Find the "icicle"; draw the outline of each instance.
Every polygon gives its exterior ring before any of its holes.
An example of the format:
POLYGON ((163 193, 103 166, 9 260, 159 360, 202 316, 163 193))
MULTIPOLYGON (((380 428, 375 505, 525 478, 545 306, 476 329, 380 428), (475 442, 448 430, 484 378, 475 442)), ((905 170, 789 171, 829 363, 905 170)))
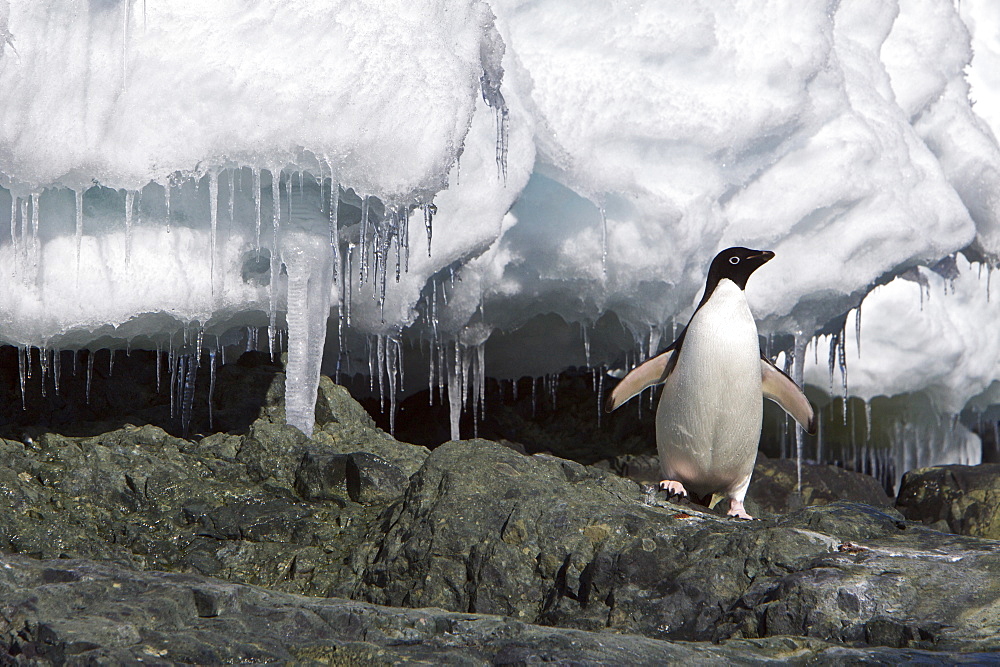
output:
POLYGON ((604 401, 603 397, 604 387, 604 378, 606 374, 606 367, 602 364, 599 369, 595 369, 595 373, 597 376, 597 417, 598 429, 602 426, 603 415, 604 411, 604 401))
POLYGON ((278 358, 275 348, 275 332, 278 292, 278 286, 280 275, 279 235, 281 203, 280 194, 280 183, 281 173, 280 169, 272 169, 272 214, 273 236, 270 259, 269 306, 269 321, 268 330, 269 350, 273 362, 278 358))
POLYGON ((396 407, 396 400, 398 388, 397 383, 397 374, 399 370, 398 345, 398 340, 390 338, 386 341, 385 350, 388 380, 388 390, 390 406, 389 416, 390 418, 390 435, 395 435, 396 407))
POLYGON ((352 267, 353 252, 356 247, 354 243, 349 243, 345 258, 345 267, 343 273, 342 287, 343 291, 343 299, 345 304, 344 315, 345 326, 350 327, 351 323, 351 312, 352 288, 350 278, 352 267))
POLYGON ((197 368, 197 364, 190 354, 185 354, 180 357, 183 361, 183 367, 186 372, 179 373, 179 381, 183 381, 181 397, 181 421, 182 431, 185 436, 188 434, 191 421, 192 421, 197 368))
POLYGON ((53 350, 53 373, 54 387, 56 395, 60 396, 61 370, 61 350, 53 350))
POLYGON ((871 404, 869 400, 864 400, 865 417, 866 417, 865 423, 866 425, 866 440, 871 440, 872 417, 871 408, 871 404))
POLYGON ((131 190, 126 190, 125 195, 125 227, 126 231, 125 256, 125 264, 127 268, 130 264, 130 260, 132 239, 132 223, 134 199, 135 193, 131 190))
POLYGON ((47 395, 46 390, 46 379, 49 374, 49 350, 43 347, 38 348, 39 355, 40 383, 41 395, 44 399, 47 395))
POLYGON ((847 374, 846 349, 845 332, 842 330, 839 337, 838 354, 838 363, 842 378, 843 398, 843 422, 846 427, 847 423, 848 386, 847 374))
POLYGON ((476 349, 477 357, 477 380, 479 397, 478 398, 478 403, 480 411, 480 420, 485 418, 486 377, 485 366, 485 341, 478 344, 476 349))
POLYGON ((213 408, 212 404, 214 393, 216 378, 216 350, 209 350, 210 383, 208 401, 208 410, 209 428, 210 430, 214 429, 213 418, 213 408))
POLYGON ((368 223, 369 211, 368 196, 361 196, 361 220, 359 258, 360 262, 359 279, 359 285, 363 285, 367 278, 368 274, 368 223))
POLYGON ((460 376, 460 369, 461 365, 459 343, 454 340, 455 352, 453 360, 447 369, 448 396, 451 433, 451 440, 460 440, 460 421, 464 391, 460 376))
POLYGON ((439 343, 437 344, 438 362, 438 394, 439 402, 443 403, 445 396, 445 388, 450 382, 450 377, 447 364, 447 343, 439 343))
POLYGON ((333 258, 329 250, 329 238, 324 234, 310 234, 288 230, 282 239, 282 259, 287 269, 287 311, 288 336, 285 395, 287 423, 298 428, 308 436, 312 436, 315 420, 315 410, 321 363, 325 344, 333 281, 333 258))
MULTIPOLYGON (((75 190, 76 219, 75 230, 76 252, 76 273, 77 287, 79 287, 79 282, 82 248, 83 224, 83 189, 75 190)), ((11 225, 13 236, 13 218, 11 225)))
POLYGON ((114 361, 115 351, 114 349, 109 349, 109 378, 113 376, 114 361))
POLYGON ((839 334, 835 333, 830 335, 828 365, 830 389, 830 394, 833 395, 836 363, 837 361, 837 350, 839 346, 839 334))
MULTIPOLYGON (((804 373, 805 351, 807 343, 807 337, 801 332, 796 332, 794 336, 794 343, 791 353, 793 357, 793 379, 800 388, 804 387, 804 373)), ((802 500, 802 464, 804 445, 804 437, 802 429, 796 426, 795 429, 796 455, 797 493, 800 503, 802 500)))
POLYGON ((377 359, 378 379, 380 402, 380 408, 383 413, 385 412, 385 380, 386 358, 386 337, 383 333, 376 336, 377 344, 377 359))
POLYGON ((40 193, 33 193, 30 195, 31 209, 31 214, 28 219, 32 222, 32 242, 31 246, 32 252, 32 266, 37 277, 37 272, 39 259, 40 245, 39 239, 40 217, 39 205, 40 193))
POLYGON ((333 255, 334 267, 334 281, 338 288, 338 294, 343 283, 348 282, 342 279, 341 270, 341 260, 339 236, 339 184, 335 182, 331 179, 331 188, 329 202, 329 218, 331 250, 333 255))
POLYGON ((855 312, 855 325, 856 341, 858 358, 861 359, 861 309, 862 303, 859 303, 855 312))
POLYGON ((19 198, 20 206, 21 233, 23 257, 24 277, 27 282, 27 264, 30 242, 30 229, 28 213, 28 204, 27 200, 19 198))
POLYGON ((217 218, 218 208, 218 189, 217 174, 214 170, 209 172, 209 194, 210 216, 210 283, 212 302, 214 306, 216 291, 216 266, 217 244, 217 228, 218 222, 217 218))
POLYGON ((86 404, 90 404, 91 391, 95 353, 93 350, 88 350, 88 356, 86 374, 85 388, 86 404))
POLYGON ((258 256, 260 253, 261 212, 261 169, 256 169, 251 167, 253 182, 253 194, 255 209, 255 246, 258 256))
POLYGON ((200 353, 203 348, 204 334, 204 327, 199 327, 197 331, 195 347, 196 354, 195 355, 196 365, 200 368, 200 353))
POLYGON ((166 183, 164 185, 165 211, 165 221, 168 234, 170 232, 171 212, 171 198, 172 178, 168 178, 166 183))
POLYGON ((11 214, 10 229, 12 249, 12 256, 14 260, 11 264, 11 275, 16 278, 17 275, 18 244, 17 227, 17 214, 19 207, 18 203, 20 199, 11 194, 11 214))
POLYGON ((28 347, 18 347, 19 381, 20 385, 22 406, 22 410, 26 410, 26 392, 27 370, 27 366, 30 362, 30 358, 28 355, 28 347))
POLYGON ((161 359, 162 353, 161 345, 158 341, 156 352, 156 393, 159 394, 161 385, 161 367, 162 363, 161 359))
POLYGON ((437 208, 435 204, 431 203, 423 206, 424 219, 427 238, 427 243, 428 257, 432 256, 431 255, 432 229, 433 216, 437 212, 437 208))

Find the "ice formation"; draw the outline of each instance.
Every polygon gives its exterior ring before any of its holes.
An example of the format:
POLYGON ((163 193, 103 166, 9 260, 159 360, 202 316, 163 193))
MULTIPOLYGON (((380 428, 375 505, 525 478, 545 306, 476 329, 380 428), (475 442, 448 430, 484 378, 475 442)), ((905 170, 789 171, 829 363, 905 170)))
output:
POLYGON ((1000 377, 990 331, 997 300, 987 301, 989 276, 1000 253, 1000 79, 1000 9, 991 0, 887 0, 619 3, 504 0, 236 2, 0 0, 0 185, 0 267, 0 342, 42 350, 131 347, 163 349, 183 416, 186 375, 235 346, 287 352, 289 421, 309 433, 318 372, 365 372, 392 414, 399 394, 422 387, 450 406, 453 436, 462 411, 482 412, 484 377, 547 376, 573 366, 602 367, 655 354, 692 311, 710 258, 728 244, 770 248, 778 255, 752 281, 747 295, 768 339, 824 398, 880 409, 876 397, 915 397, 933 408, 926 422, 875 414, 892 450, 895 471, 933 460, 976 460, 973 414, 990 415, 1000 377))

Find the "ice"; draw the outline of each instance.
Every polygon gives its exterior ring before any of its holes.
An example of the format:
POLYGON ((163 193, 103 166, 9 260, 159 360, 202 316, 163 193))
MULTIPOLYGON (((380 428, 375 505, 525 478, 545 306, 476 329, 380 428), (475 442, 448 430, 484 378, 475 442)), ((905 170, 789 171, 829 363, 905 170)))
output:
POLYGON ((318 230, 312 233, 302 230, 286 231, 281 241, 281 255, 288 272, 287 283, 287 319, 289 335, 288 356, 286 364, 286 421, 308 435, 312 434, 315 418, 315 405, 323 350, 325 343, 333 280, 333 262, 329 247, 329 237, 318 230))
POLYGON ((696 0, 692 3, 489 0, 413 3, 366 0, 143 3, 142 26, 131 2, 0 1, 0 85, 6 93, 0 132, 0 226, 0 267, 0 341, 18 346, 26 375, 30 350, 135 347, 166 350, 177 417, 186 419, 187 378, 205 350, 184 331, 244 342, 278 357, 287 339, 288 421, 309 433, 317 373, 370 367, 394 424, 398 396, 423 388, 448 405, 453 438, 466 412, 475 432, 484 411, 485 378, 539 377, 554 403, 555 374, 575 365, 598 370, 594 388, 603 394, 603 369, 655 355, 692 313, 711 257, 728 244, 772 249, 777 257, 753 276, 746 293, 764 336, 795 353, 784 358, 823 398, 824 440, 795 444, 833 457, 852 441, 843 422, 872 413, 855 460, 886 476, 941 454, 969 460, 968 419, 943 427, 974 404, 982 415, 1000 403, 1000 350, 988 287, 1000 254, 1000 8, 990 0, 846 0, 830 2, 696 0), (925 418, 884 404, 894 400, 929 406, 925 418), (958 275, 947 279, 928 269, 950 256, 958 275), (939 454, 915 455, 920 437, 934 442, 939 454), (324 345, 338 349, 321 369, 324 345))

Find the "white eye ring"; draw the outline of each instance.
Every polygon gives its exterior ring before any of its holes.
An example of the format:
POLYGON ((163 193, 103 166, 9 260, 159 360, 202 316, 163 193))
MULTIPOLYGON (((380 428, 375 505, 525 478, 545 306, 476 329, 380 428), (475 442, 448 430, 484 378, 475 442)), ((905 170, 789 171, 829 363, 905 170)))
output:
POLYGON ((730 264, 735 265, 739 263, 740 262, 740 258, 736 257, 731 257, 729 260, 730 264))

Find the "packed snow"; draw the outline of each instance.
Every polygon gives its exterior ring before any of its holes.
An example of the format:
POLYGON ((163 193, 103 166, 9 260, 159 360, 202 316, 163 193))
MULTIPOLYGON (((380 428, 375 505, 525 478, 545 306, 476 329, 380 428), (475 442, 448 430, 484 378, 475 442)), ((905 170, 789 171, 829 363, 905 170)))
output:
POLYGON ((771 249, 777 257, 752 278, 746 292, 770 351, 830 401, 845 394, 878 411, 878 397, 932 406, 917 420, 890 409, 874 416, 897 472, 930 462, 978 461, 977 422, 1000 402, 1000 344, 988 282, 1000 252, 1000 69, 1000 6, 990 0, 786 0, 599 3, 593 0, 279 1, 0 0, 0 261, 0 341, 27 349, 144 347, 162 350, 181 404, 191 369, 236 346, 287 354, 289 422, 310 433, 318 374, 365 371, 393 413, 399 395, 430 386, 450 403, 453 436, 462 410, 482 411, 484 375, 505 378, 636 363, 669 342, 697 304, 707 265, 719 249, 734 245, 771 249))

